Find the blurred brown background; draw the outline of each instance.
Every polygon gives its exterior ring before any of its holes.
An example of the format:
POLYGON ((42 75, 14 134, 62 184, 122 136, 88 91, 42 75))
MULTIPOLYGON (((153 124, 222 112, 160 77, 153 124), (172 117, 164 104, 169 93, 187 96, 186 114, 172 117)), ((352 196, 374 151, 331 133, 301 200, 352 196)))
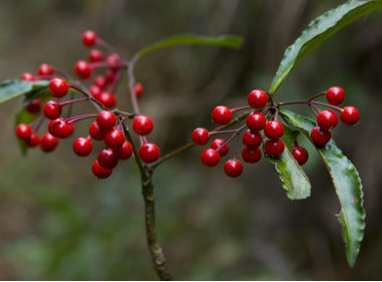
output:
MULTIPOLYGON (((201 165, 199 159, 201 148, 195 148, 160 167, 154 177, 156 183, 158 236, 166 252, 169 266, 177 279, 228 279, 382 279, 380 256, 382 249, 381 205, 382 195, 381 131, 382 107, 382 11, 377 11, 347 27, 317 49, 294 70, 277 93, 276 100, 290 100, 309 97, 333 85, 341 85, 347 93, 346 103, 358 105, 361 113, 361 124, 356 127, 339 126, 333 136, 359 170, 364 185, 367 226, 365 237, 356 266, 351 270, 346 262, 340 227, 335 215, 339 210, 339 205, 327 172, 313 150, 305 168, 312 181, 312 197, 302 201, 288 201, 272 166, 264 160, 255 165, 247 165, 240 179, 228 179, 221 167, 210 169, 201 165)), ((221 49, 214 47, 185 47, 168 49, 149 54, 138 63, 136 71, 137 79, 145 85, 146 92, 141 101, 142 112, 151 114, 156 126, 150 139, 160 144, 162 152, 167 152, 189 140, 192 129, 197 126, 213 127, 209 113, 215 105, 223 103, 233 106, 244 105, 249 91, 254 88, 267 89, 284 51, 295 39, 312 19, 344 1, 221 0, 111 1, 90 0, 82 1, 9 1, 1 0, 0 5, 0 79, 16 78, 26 71, 35 72, 40 63, 46 62, 72 71, 74 62, 87 56, 88 50, 82 46, 80 38, 84 29, 93 29, 104 39, 116 46, 126 58, 152 42, 180 33, 216 35, 231 33, 243 36, 246 42, 239 51, 221 49)), ((0 279, 156 279, 145 243, 143 213, 137 170, 132 160, 120 164, 109 180, 97 181, 91 174, 91 164, 96 155, 81 160, 72 153, 71 145, 74 137, 61 143, 53 154, 45 154, 33 149, 27 158, 22 158, 13 133, 15 113, 22 107, 20 99, 0 106, 1 135, 0 140, 0 279)), ((123 109, 130 110, 123 82, 118 95, 123 109)), ((85 135, 87 123, 77 128, 76 136, 85 135)), ((302 114, 306 108, 296 107, 302 114)))

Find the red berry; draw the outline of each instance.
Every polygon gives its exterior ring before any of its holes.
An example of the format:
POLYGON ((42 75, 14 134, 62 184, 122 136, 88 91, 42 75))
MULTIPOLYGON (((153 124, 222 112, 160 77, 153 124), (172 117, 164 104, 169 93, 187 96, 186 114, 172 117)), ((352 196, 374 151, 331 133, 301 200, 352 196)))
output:
POLYGON ((112 149, 108 148, 103 150, 99 153, 99 154, 97 158, 98 162, 103 168, 108 169, 113 169, 118 163, 118 156, 112 149))
POLYGON ((31 147, 35 147, 39 145, 40 141, 40 139, 37 133, 32 133, 30 137, 27 139, 25 141, 26 146, 31 147))
POLYGON ((215 123, 219 125, 224 125, 230 122, 232 116, 231 112, 229 108, 223 105, 222 105, 215 107, 212 112, 212 118, 215 123))
POLYGON ((295 158, 299 165, 302 165, 306 163, 308 159, 309 155, 306 149, 302 147, 298 146, 297 146, 293 148, 293 150, 292 154, 294 158, 295 158))
POLYGON ((118 154, 119 159, 124 160, 128 159, 132 155, 133 151, 132 145, 127 141, 124 141, 123 145, 117 149, 116 150, 117 156, 118 154))
POLYGON ((100 166, 99 162, 97 160, 93 163, 92 167, 92 171, 95 176, 100 179, 104 179, 109 177, 112 173, 112 169, 106 169, 100 166))
POLYGON ((56 147, 58 145, 59 141, 56 137, 53 136, 49 133, 45 133, 42 137, 40 142, 40 146, 41 150, 45 152, 49 152, 53 151, 56 147))
POLYGON ((121 64, 121 59, 119 55, 115 53, 111 53, 106 59, 106 61, 109 66, 112 70, 116 70, 120 68, 121 64))
POLYGON ((337 86, 332 86, 334 87, 329 88, 326 93, 326 98, 329 103, 333 105, 339 105, 344 101, 345 97, 345 93, 343 89, 337 86))
POLYGON ((153 143, 144 143, 139 149, 138 154, 141 160, 146 163, 150 163, 154 162, 158 159, 160 155, 160 151, 157 145, 153 143))
POLYGON ((259 131, 265 128, 266 124, 266 119, 262 113, 258 112, 254 112, 254 113, 249 114, 246 119, 246 123, 247 127, 253 131, 259 131))
POLYGON ((73 152, 79 156, 87 156, 92 152, 93 146, 91 142, 88 138, 82 137, 80 137, 76 139, 73 144, 73 152))
POLYGON ((111 108, 115 106, 117 102, 117 98, 110 92, 102 92, 97 98, 97 100, 105 106, 105 107, 110 108, 111 108))
POLYGON ((326 130, 321 129, 319 126, 312 128, 311 135, 312 141, 313 141, 315 145, 320 147, 325 145, 330 141, 331 137, 331 132, 326 130))
POLYGON ((26 73, 24 73, 20 78, 20 80, 29 81, 35 81, 35 78, 33 74, 28 72, 26 73))
POLYGON ((94 80, 94 84, 98 86, 99 88, 103 89, 107 86, 107 82, 104 76, 100 75, 97 75, 94 80))
POLYGON ((106 71, 105 75, 105 79, 106 79, 108 83, 110 83, 114 82, 116 78, 116 73, 112 70, 110 69, 106 71))
POLYGON ((249 129, 246 131, 245 131, 242 137, 242 143, 252 148, 256 148, 260 146, 262 142, 262 137, 260 133, 258 132, 254 132, 254 133, 249 129))
POLYGON ((324 110, 320 112, 317 117, 317 122, 321 129, 325 130, 329 130, 333 128, 337 125, 338 121, 338 118, 336 114, 331 110, 324 110))
POLYGON ((99 96, 101 95, 102 91, 97 85, 92 85, 91 87, 90 85, 89 91, 92 96, 96 99, 98 100, 99 96))
POLYGON ((134 86, 134 90, 135 94, 137 97, 141 97, 143 95, 144 89, 143 85, 140 83, 136 83, 134 86))
POLYGON ((280 156, 283 152, 285 148, 285 146, 282 140, 280 139, 275 140, 273 139, 269 139, 265 142, 264 147, 264 149, 267 154, 271 157, 276 157, 280 156))
POLYGON ((92 75, 92 69, 88 63, 86 61, 80 60, 75 65, 75 70, 78 76, 82 78, 83 79, 89 79, 92 75))
POLYGON ((219 163, 220 159, 220 156, 215 150, 211 148, 208 148, 204 150, 201 155, 201 161, 206 165, 211 167, 215 166, 219 163))
POLYGON ((273 139, 278 139, 283 136, 284 132, 284 129, 282 124, 278 121, 274 121, 269 121, 266 125, 264 131, 265 134, 268 138, 273 139))
POLYGON ((196 144, 200 145, 204 145, 208 143, 209 141, 209 134, 207 129, 199 127, 195 129, 192 134, 192 139, 196 144))
POLYGON ((33 132, 32 131, 31 127, 29 125, 22 123, 17 126, 15 131, 18 138, 24 140, 25 140, 29 139, 33 132))
POLYGON ((89 128, 89 133, 92 138, 99 141, 99 140, 103 140, 105 135, 105 132, 102 130, 101 129, 96 121, 92 123, 89 128))
POLYGON ((134 118, 132 125, 133 130, 136 134, 144 136, 149 134, 153 129, 153 123, 151 119, 147 116, 143 115, 139 115, 134 118))
POLYGON ((41 109, 41 100, 39 99, 34 99, 26 106, 26 110, 30 113, 33 114, 39 113, 41 109))
POLYGON ((348 106, 346 107, 345 107, 340 116, 341 121, 346 124, 351 125, 356 124, 359 119, 360 115, 358 109, 352 106, 348 106))
POLYGON ((61 138, 66 138, 73 134, 74 129, 73 125, 68 123, 62 118, 58 118, 54 120, 52 120, 49 124, 49 133, 56 137, 61 138))
POLYGON ((45 117, 52 120, 59 118, 61 114, 61 107, 59 103, 53 100, 50 100, 44 105, 43 110, 45 117))
POLYGON ((97 117, 97 122, 101 130, 105 131, 109 131, 110 130, 115 126, 117 119, 113 112, 109 111, 103 111, 99 113, 97 117))
POLYGON ((247 147, 247 146, 243 148, 242 153, 242 157, 245 162, 250 163, 254 163, 258 162, 261 158, 262 154, 260 149, 257 146, 256 148, 252 147, 247 147))
POLYGON ((41 64, 38 69, 38 74, 42 76, 49 76, 53 74, 54 72, 54 68, 48 64, 41 64))
POLYGON ((231 159, 227 160, 224 166, 224 171, 226 174, 227 175, 231 177, 237 177, 241 175, 243 170, 243 166, 242 166, 241 162, 236 159, 231 159))
POLYGON ((52 94, 53 97, 57 98, 61 98, 65 96, 67 94, 68 90, 69 87, 64 79, 59 78, 56 78, 52 79, 49 85, 49 89, 52 94))
POLYGON ((228 143, 218 151, 217 151, 220 147, 221 146, 225 143, 225 141, 224 139, 216 138, 211 144, 211 148, 215 150, 219 153, 219 155, 223 157, 224 156, 229 152, 229 147, 228 143))
POLYGON ((92 49, 89 53, 89 61, 92 62, 99 62, 103 60, 103 52, 97 49, 92 49))
POLYGON ((88 30, 84 32, 83 31, 82 38, 83 44, 86 46, 92 46, 96 44, 97 39, 97 35, 94 31, 88 30))
POLYGON ((265 107, 268 101, 268 97, 266 93, 263 91, 259 89, 254 89, 256 90, 251 91, 247 98, 248 104, 253 108, 257 109, 265 107))
POLYGON ((125 140, 125 137, 123 133, 118 129, 112 129, 105 135, 104 140, 106 145, 111 148, 116 149, 120 147, 124 144, 125 140))

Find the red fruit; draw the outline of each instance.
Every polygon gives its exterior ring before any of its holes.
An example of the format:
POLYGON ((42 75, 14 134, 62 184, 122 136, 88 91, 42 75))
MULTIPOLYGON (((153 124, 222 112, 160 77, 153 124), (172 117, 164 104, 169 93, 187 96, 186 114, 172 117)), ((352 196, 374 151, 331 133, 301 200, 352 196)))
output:
POLYGON ((208 143, 209 141, 209 134, 207 129, 199 127, 195 129, 192 134, 192 139, 196 144, 200 145, 204 145, 208 143))
POLYGON ((269 121, 266 125, 264 131, 265 134, 268 138, 273 139, 278 139, 283 136, 284 132, 284 129, 282 124, 278 121, 274 121, 269 121))
POLYGON ((112 129, 106 134, 104 138, 105 144, 109 147, 113 149, 116 149, 120 147, 124 144, 125 140, 125 137, 123 133, 118 129, 112 129))
POLYGON ((121 64, 121 59, 119 55, 115 53, 111 53, 106 59, 106 61, 109 66, 112 70, 116 70, 120 68, 121 64))
POLYGON ((89 53, 89 61, 94 63, 95 62, 99 62, 103 60, 103 52, 97 49, 92 49, 89 53))
POLYGON ((319 126, 312 128, 311 135, 312 141, 313 141, 315 145, 320 147, 325 145, 330 141, 331 137, 331 132, 326 130, 321 129, 319 126))
POLYGON ((97 35, 94 31, 88 30, 84 32, 83 31, 82 38, 83 44, 86 46, 90 46, 88 47, 95 45, 97 40, 97 35))
POLYGON ((97 160, 93 163, 92 167, 92 171, 95 176, 100 179, 104 179, 109 177, 112 173, 112 169, 106 169, 100 166, 98 161, 97 160))
POLYGON ((242 137, 242 143, 252 148, 256 148, 260 146, 262 142, 262 137, 260 133, 258 132, 254 132, 254 133, 249 129, 246 131, 245 131, 242 137))
POLYGON ((339 105, 343 102, 345 97, 345 93, 343 89, 337 86, 332 86, 334 87, 329 88, 326 93, 326 98, 329 103, 333 105, 339 105))
POLYGON ((292 154, 294 158, 295 158, 299 165, 302 165, 306 163, 308 159, 309 155, 306 149, 302 147, 298 146, 296 147, 294 147, 293 150, 292 154))
POLYGON ((110 83, 114 82, 114 81, 116 78, 116 73, 112 70, 110 69, 106 71, 105 75, 105 79, 106 79, 108 83, 110 83))
POLYGON ((348 106, 346 107, 345 107, 340 116, 341 121, 346 124, 351 125, 356 124, 359 119, 360 115, 358 109, 352 106, 348 106))
POLYGON ((230 122, 232 116, 231 112, 229 108, 223 105, 222 105, 215 107, 212 112, 212 118, 215 123, 219 125, 224 125, 230 122))
POLYGON ((26 109, 29 113, 34 114, 39 113, 41 109, 41 100, 39 99, 35 99, 31 101, 26 107, 26 109))
POLYGON ((26 146, 30 147, 34 147, 38 146, 40 142, 40 138, 39 138, 38 134, 34 133, 32 133, 30 137, 27 139, 25 141, 26 146))
POLYGON ((26 73, 24 73, 20 78, 20 80, 29 81, 35 81, 35 78, 33 74, 28 72, 26 73))
POLYGON ((219 163, 220 159, 220 156, 215 150, 211 148, 208 148, 204 150, 201 155, 201 161, 206 165, 211 167, 215 166, 219 163))
POLYGON ((113 112, 109 111, 103 111, 99 113, 97 117, 97 122, 102 131, 108 131, 112 129, 115 126, 117 119, 113 112))
POLYGON ((282 140, 280 139, 275 140, 273 139, 269 139, 265 142, 264 147, 264 149, 267 154, 271 157, 276 157, 280 156, 283 152, 285 148, 285 146, 282 140))
POLYGON ((94 85, 92 85, 91 87, 90 85, 89 91, 92 96, 96 99, 98 99, 98 98, 102 92, 102 91, 98 86, 94 85))
POLYGON ((134 118, 132 125, 133 130, 136 134, 144 136, 149 134, 153 129, 153 123, 151 119, 147 116, 143 115, 139 115, 134 118))
POLYGON ((246 123, 247 127, 253 131, 259 131, 265 128, 266 124, 266 119, 262 113, 258 112, 254 112, 254 113, 249 114, 246 119, 246 123))
POLYGON ((143 85, 140 83, 136 83, 134 86, 134 90, 135 94, 137 97, 141 97, 143 95, 144 89, 143 85))
POLYGON ((241 175, 243 170, 243 166, 242 166, 241 162, 236 159, 230 159, 228 160, 227 160, 224 166, 224 171, 226 174, 227 175, 234 178, 235 177, 237 177, 241 175))
POLYGON ((105 106, 105 107, 110 108, 111 108, 115 106, 117 102, 117 98, 110 92, 102 92, 97 98, 97 100, 105 106))
POLYGON ((257 109, 265 107, 268 101, 268 97, 266 93, 263 91, 259 89, 254 89, 256 90, 251 91, 247 98, 248 104, 253 108, 257 109))
POLYGON ((133 150, 132 146, 128 141, 124 141, 123 145, 117 149, 116 150, 117 156, 118 154, 119 159, 124 160, 130 158, 133 152, 133 150))
POLYGON ((31 127, 29 125, 22 123, 17 126, 15 131, 18 138, 24 140, 25 140, 29 139, 33 132, 32 131, 31 127))
POLYGON ((58 118, 54 120, 52 120, 49 124, 49 128, 48 126, 49 133, 56 137, 61 138, 66 138, 73 134, 74 129, 73 125, 68 123, 62 118, 58 118))
POLYGON ((54 72, 54 68, 48 64, 41 64, 38 69, 38 74, 42 76, 49 76, 53 74, 54 72))
POLYGON ((118 156, 112 149, 108 148, 103 150, 102 150, 99 154, 97 158, 99 165, 106 169, 113 169, 118 163, 118 156))
POLYGON ((49 89, 53 97, 57 98, 61 98, 65 96, 67 94, 69 86, 68 85, 64 79, 59 78, 55 78, 53 79, 52 79, 49 85, 49 89))
POLYGON ((92 138, 99 141, 99 140, 103 140, 105 135, 105 131, 101 130, 101 129, 96 121, 92 123, 89 128, 89 133, 92 138))
POLYGON ((146 163, 150 163, 154 162, 158 159, 160 155, 160 151, 157 145, 153 143, 144 143, 139 149, 138 154, 141 160, 146 163))
POLYGON ((106 87, 107 86, 107 82, 104 76, 100 75, 97 75, 94 80, 94 84, 98 86, 98 87, 102 89, 106 87))
POLYGON ((52 120, 59 118, 61 114, 61 107, 59 103, 53 100, 50 100, 44 105, 43 110, 45 117, 52 120))
POLYGON ((86 61, 80 60, 75 65, 75 70, 78 76, 82 78, 83 79, 89 79, 92 75, 92 69, 88 63, 86 61))
POLYGON ((45 152, 49 152, 53 151, 56 147, 58 145, 59 141, 56 137, 53 136, 49 133, 45 133, 42 137, 40 142, 40 146, 41 150, 45 152))
POLYGON ((73 152, 79 156, 87 156, 92 152, 93 146, 91 142, 88 138, 82 137, 80 137, 76 139, 73 144, 73 152))
POLYGON ((219 155, 223 157, 224 156, 229 152, 229 147, 228 143, 218 151, 219 148, 224 144, 225 140, 224 139, 216 138, 211 144, 211 148, 215 150, 219 153, 219 155))
POLYGON ((333 128, 337 125, 338 121, 338 118, 336 114, 331 110, 324 110, 320 112, 317 117, 317 122, 321 129, 325 130, 329 130, 333 128))
POLYGON ((260 149, 257 146, 256 148, 252 147, 247 147, 247 146, 243 148, 242 153, 242 157, 245 162, 250 163, 254 163, 258 162, 261 158, 262 154, 260 149))

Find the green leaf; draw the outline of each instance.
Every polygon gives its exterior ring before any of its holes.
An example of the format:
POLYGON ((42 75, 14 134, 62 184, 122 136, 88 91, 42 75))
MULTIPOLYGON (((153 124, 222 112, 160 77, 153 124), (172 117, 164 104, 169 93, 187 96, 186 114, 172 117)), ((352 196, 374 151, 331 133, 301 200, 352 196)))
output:
MULTIPOLYGON (((363 193, 361 180, 356 169, 349 159, 342 153, 333 140, 331 140, 324 148, 317 148, 318 152, 325 164, 329 172, 341 205, 341 210, 338 216, 338 220, 342 226, 342 233, 346 248, 346 254, 349 265, 353 266, 358 255, 365 228, 365 211, 363 205, 363 193)), ((289 123, 309 138, 310 132, 315 125, 312 120, 293 112, 283 110, 280 113, 289 123)))
POLYGON ((269 94, 273 95, 293 67, 294 67, 309 53, 332 35, 345 26, 362 16, 382 7, 382 0, 350 0, 334 9, 329 11, 312 21, 297 40, 285 50, 284 56, 274 77, 269 90, 269 94))
POLYGON ((153 44, 137 53, 138 56, 142 56, 153 51, 161 49, 175 46, 188 45, 212 45, 230 48, 237 49, 242 45, 243 40, 240 36, 227 35, 223 35, 215 37, 194 35, 192 34, 184 34, 182 35, 178 35, 153 44))
POLYGON ((6 80, 0 83, 0 104, 8 101, 15 98, 33 91, 45 88, 49 85, 49 81, 43 80, 45 81, 34 81, 34 82, 18 80, 6 80))

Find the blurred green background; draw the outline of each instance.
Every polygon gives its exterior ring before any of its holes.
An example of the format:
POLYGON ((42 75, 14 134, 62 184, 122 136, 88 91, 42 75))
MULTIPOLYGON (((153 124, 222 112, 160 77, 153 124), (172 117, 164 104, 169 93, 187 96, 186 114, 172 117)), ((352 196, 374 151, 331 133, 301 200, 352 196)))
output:
MULTIPOLYGON (((346 104, 357 104, 361 113, 361 124, 356 127, 339 126, 334 132, 334 138, 357 167, 363 180, 367 215, 367 228, 357 264, 351 270, 346 262, 340 227, 335 215, 339 210, 339 205, 327 172, 313 150, 305 168, 312 181, 312 197, 303 201, 288 201, 272 166, 264 160, 255 165, 246 165, 242 178, 230 179, 223 174, 222 165, 212 169, 201 166, 199 157, 202 148, 195 148, 161 166, 155 173, 158 235, 167 255, 168 264, 176 279, 230 280, 265 279, 382 279, 380 256, 382 252, 381 202, 382 198, 382 136, 380 127, 382 99, 382 11, 377 11, 347 27, 317 49, 295 69, 277 93, 276 100, 290 100, 309 97, 333 85, 341 85, 347 93, 346 104)), ((301 32, 312 19, 344 1, 222 0, 164 1, 130 0, 4 1, 0 2, 0 79, 16 78, 26 71, 35 72, 40 63, 45 62, 72 71, 74 62, 87 56, 88 50, 81 45, 81 32, 92 28, 104 39, 116 46, 125 57, 155 41, 180 33, 216 35, 231 33, 243 36, 246 41, 240 51, 226 50, 213 47, 183 47, 164 50, 148 55, 139 62, 136 69, 137 80, 144 84, 146 91, 141 101, 142 111, 151 115, 156 126, 150 139, 158 143, 164 153, 188 141, 193 128, 200 126, 211 128, 210 111, 216 104, 244 105, 249 91, 254 88, 267 89, 285 49, 301 32)), ((97 181, 91 174, 91 164, 96 155, 84 159, 75 157, 71 150, 72 139, 63 141, 53 154, 44 154, 37 150, 31 150, 27 158, 22 158, 13 132, 15 114, 22 107, 19 99, 0 106, 1 135, 0 140, 0 279, 57 279, 61 280, 156 279, 145 242, 143 211, 138 174, 133 161, 121 162, 109 180, 97 181)), ((118 93, 121 109, 130 110, 124 81, 118 93)), ((75 136, 85 135, 87 123, 78 126, 75 136)), ((75 107, 77 113, 91 109, 81 105, 75 107)), ((296 111, 306 112, 306 108, 296 107, 296 111)))

